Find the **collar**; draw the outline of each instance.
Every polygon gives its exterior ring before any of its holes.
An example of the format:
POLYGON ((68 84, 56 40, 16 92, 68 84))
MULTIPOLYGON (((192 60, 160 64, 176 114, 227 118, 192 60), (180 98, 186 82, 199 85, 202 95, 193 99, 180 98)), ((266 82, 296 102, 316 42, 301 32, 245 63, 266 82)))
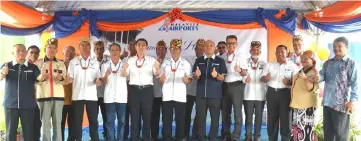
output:
POLYGON ((179 57, 178 61, 174 61, 172 57, 171 56, 171 61, 174 63, 180 62, 182 59, 183 58, 179 57))
MULTIPOLYGON (((249 64, 250 63, 254 63, 251 57, 249 58, 248 59, 249 64)), ((259 63, 260 61, 259 57, 257 61, 255 64, 259 63)), ((277 60, 276 62, 278 63, 277 60)))
MULTIPOLYGON (((18 64, 15 59, 14 61, 13 59, 12 64, 14 67, 17 63, 18 64)), ((25 60, 24 64, 27 68, 28 66, 28 62, 29 61, 25 60)))
MULTIPOLYGON (((347 54, 340 60, 346 61, 350 58, 347 54)), ((336 58, 334 57, 331 59, 336 60, 336 58)))
POLYGON ((90 55, 86 60, 84 60, 82 56, 79 56, 79 59, 83 60, 86 61, 91 59, 90 55))
MULTIPOLYGON (((101 61, 100 62, 107 62, 108 61, 107 56, 102 55, 104 56, 103 57, 101 61)), ((91 58, 99 62, 97 58, 95 55, 94 57, 91 58)), ((110 58, 109 60, 111 60, 110 58)))
POLYGON ((51 60, 45 56, 43 60, 44 62, 51 61, 58 62, 58 61, 55 56, 53 59, 54 60, 51 60))
MULTIPOLYGON (((214 53, 211 58, 214 59, 215 59, 216 55, 214 53)), ((204 54, 204 59, 207 59, 208 58, 206 54, 204 54)))

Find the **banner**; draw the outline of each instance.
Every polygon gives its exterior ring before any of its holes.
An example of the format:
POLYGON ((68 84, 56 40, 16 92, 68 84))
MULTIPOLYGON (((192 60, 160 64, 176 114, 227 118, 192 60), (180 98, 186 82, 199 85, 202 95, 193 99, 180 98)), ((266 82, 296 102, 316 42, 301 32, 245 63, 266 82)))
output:
MULTIPOLYGON (((102 40, 109 43, 114 42, 120 42, 123 48, 128 43, 129 39, 133 39, 145 38, 148 42, 148 50, 147 54, 151 56, 156 57, 155 48, 157 41, 163 40, 167 43, 167 47, 169 48, 169 44, 172 39, 181 39, 183 43, 182 48, 182 56, 195 56, 194 50, 196 41, 201 38, 207 40, 213 40, 216 46, 219 41, 225 41, 227 35, 236 35, 238 39, 238 49, 235 51, 241 55, 250 56, 249 50, 251 41, 260 41, 262 44, 262 53, 260 59, 267 60, 267 30, 263 28, 256 29, 242 30, 229 29, 223 28, 200 24, 196 23, 177 20, 173 23, 169 23, 169 20, 165 20, 146 27, 145 28, 133 31, 129 31, 123 34, 123 32, 117 33, 113 32, 112 34, 117 34, 110 37, 108 33, 102 35, 101 39, 97 39, 93 35, 91 39, 93 43, 96 40, 102 40), (125 35, 127 40, 123 40, 125 35)), ((166 58, 170 58, 170 53, 168 50, 166 58)), ((106 54, 108 54, 107 49, 106 50, 106 54)))

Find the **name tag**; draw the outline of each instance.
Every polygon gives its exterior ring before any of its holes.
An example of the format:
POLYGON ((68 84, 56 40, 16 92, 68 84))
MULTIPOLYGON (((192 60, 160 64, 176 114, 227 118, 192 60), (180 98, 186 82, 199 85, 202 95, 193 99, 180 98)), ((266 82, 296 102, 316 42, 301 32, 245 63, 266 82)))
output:
POLYGON ((199 65, 204 65, 206 63, 199 63, 199 65))
POLYGON ((29 73, 34 71, 32 70, 25 70, 27 71, 23 71, 29 73))
POLYGON ((215 63, 212 63, 212 66, 216 66, 220 64, 215 63))

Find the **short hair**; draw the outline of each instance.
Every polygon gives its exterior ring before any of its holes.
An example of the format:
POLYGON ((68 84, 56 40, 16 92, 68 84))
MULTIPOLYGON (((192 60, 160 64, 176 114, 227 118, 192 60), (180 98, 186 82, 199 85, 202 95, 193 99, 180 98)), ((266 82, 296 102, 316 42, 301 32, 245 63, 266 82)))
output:
POLYGON ((276 49, 280 48, 284 48, 287 52, 288 50, 287 46, 283 45, 278 45, 276 48, 276 49))
POLYGON ((121 52, 121 48, 120 44, 116 43, 112 43, 109 47, 109 51, 111 51, 111 47, 113 46, 117 46, 121 52))
POLYGON ((16 44, 12 47, 21 46, 25 48, 26 48, 24 44, 16 44))
POLYGON ((348 45, 348 39, 345 37, 339 37, 335 39, 333 43, 340 42, 344 43, 347 47, 348 45))
POLYGON ((148 47, 148 44, 147 40, 143 38, 140 38, 136 40, 135 44, 136 44, 140 41, 144 41, 148 47))
POLYGON ((228 35, 226 38, 226 40, 231 39, 235 39, 237 42, 237 36, 233 35, 228 35))
POLYGON ((94 46, 99 46, 104 47, 104 42, 102 41, 96 41, 94 44, 94 46))
POLYGON ((75 47, 71 45, 69 45, 64 48, 64 49, 68 47, 72 49, 70 50, 73 50, 75 54, 76 50, 75 47))
POLYGON ((298 41, 303 41, 303 39, 301 35, 295 35, 293 38, 293 42, 298 41))
POLYGON ((222 41, 218 42, 217 46, 220 44, 225 44, 226 46, 226 42, 225 41, 222 41))
POLYGON ((35 45, 32 45, 28 47, 27 51, 28 53, 31 49, 35 49, 39 51, 40 53, 40 51, 39 47, 35 45))

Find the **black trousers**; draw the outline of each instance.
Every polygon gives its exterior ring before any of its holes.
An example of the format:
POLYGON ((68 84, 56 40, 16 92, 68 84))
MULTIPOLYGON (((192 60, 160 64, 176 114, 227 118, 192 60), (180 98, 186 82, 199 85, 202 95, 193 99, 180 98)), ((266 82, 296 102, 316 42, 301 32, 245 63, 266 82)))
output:
POLYGON ((5 113, 6 131, 6 141, 16 141, 17 139, 17 131, 18 127, 19 119, 20 118, 22 130, 23 132, 23 136, 25 140, 26 141, 35 141, 34 138, 34 119, 36 111, 36 108, 19 109, 15 108, 3 108, 5 109, 5 113))
POLYGON ((84 111, 84 105, 85 105, 89 123, 90 136, 92 141, 99 141, 98 128, 98 121, 97 117, 98 113, 98 110, 95 110, 98 108, 97 103, 97 101, 90 101, 80 100, 78 101, 73 101, 72 104, 74 112, 73 115, 73 129, 71 129, 75 132, 71 135, 75 136, 72 138, 75 139, 77 141, 81 141, 82 137, 82 126, 84 111))
POLYGON ((174 101, 164 101, 163 104, 162 108, 163 112, 162 118, 163 122, 163 140, 166 141, 172 141, 172 131, 173 113, 173 108, 175 112, 176 129, 176 131, 175 138, 176 136, 176 141, 182 140, 184 137, 184 119, 186 107, 186 103, 174 101))
MULTIPOLYGON (((98 103, 97 101, 98 109, 97 107, 98 111, 100 107, 100 109, 103 121, 103 132, 104 130, 103 135, 105 138, 107 134, 106 121, 107 123, 107 117, 105 105, 104 100, 104 98, 98 98, 98 103)), ((100 111, 96 112, 99 113, 99 112, 100 111)))
POLYGON ((67 121, 68 127, 68 139, 71 140, 72 134, 73 133, 72 126, 72 121, 74 116, 73 115, 73 110, 71 105, 65 105, 63 106, 62 117, 61 127, 62 133, 62 140, 64 141, 64 140, 66 141, 64 134, 66 121, 67 121))
MULTIPOLYGON (((186 108, 185 117, 185 125, 184 129, 185 127, 184 133, 186 138, 187 138, 191 135, 188 134, 190 134, 190 130, 191 122, 192 116, 191 118, 192 113, 196 98, 196 96, 188 95, 187 96, 186 108)), ((197 117, 196 115, 193 121, 192 136, 193 137, 195 138, 197 134, 197 129, 196 131, 197 127, 197 117)))
POLYGON ((246 119, 246 136, 252 136, 253 117, 253 114, 254 116, 255 114, 254 136, 253 134, 254 138, 258 138, 262 135, 261 134, 262 118, 264 109, 265 101, 243 100, 245 101, 243 102, 244 106, 246 119))
POLYGON ((153 90, 153 86, 149 86, 144 87, 134 86, 130 86, 131 98, 131 127, 131 140, 134 141, 138 141, 140 140, 140 136, 139 134, 140 130, 139 125, 140 124, 139 120, 142 119, 143 123, 142 136, 144 141, 150 141, 151 139, 150 128, 151 130, 151 119, 153 102, 154 94, 153 90))
POLYGON ((151 135, 152 139, 156 140, 158 139, 159 131, 160 114, 162 113, 160 113, 162 106, 162 97, 157 97, 153 99, 152 116, 151 121, 152 119, 151 124, 151 135))
MULTIPOLYGON (((34 119, 34 141, 40 141, 41 133, 41 127, 42 123, 40 119, 40 110, 38 106, 37 106, 35 110, 34 119)), ((21 136, 21 141, 25 141, 23 134, 23 133, 22 129, 20 132, 21 136)))
POLYGON ((350 119, 350 115, 337 111, 329 107, 325 106, 323 108, 323 120, 324 140, 327 141, 348 141, 349 135, 350 119))
POLYGON ((197 136, 199 141, 205 141, 205 129, 206 119, 208 108, 210 112, 211 122, 211 126, 210 131, 208 135, 208 137, 210 141, 214 141, 217 140, 219 126, 219 122, 221 105, 221 99, 208 98, 202 97, 197 97, 196 100, 196 111, 198 127, 198 134, 197 136))
POLYGON ((278 136, 279 124, 281 127, 280 132, 282 141, 289 141, 291 137, 291 113, 289 105, 290 105, 290 89, 286 88, 282 89, 275 89, 269 86, 266 94, 267 104, 267 113, 268 117, 267 124, 267 130, 269 138, 270 141, 276 141, 278 140, 278 136))
POLYGON ((224 96, 222 102, 222 124, 224 135, 224 137, 228 139, 239 140, 242 131, 243 121, 242 109, 243 103, 244 93, 243 95, 245 84, 240 81, 235 81, 237 82, 226 83, 226 86, 223 87, 223 94, 224 96), (233 104, 234 116, 234 123, 235 123, 234 127, 235 127, 231 135, 231 133, 230 129, 231 125, 231 120, 230 116, 232 112, 232 106, 233 104))

